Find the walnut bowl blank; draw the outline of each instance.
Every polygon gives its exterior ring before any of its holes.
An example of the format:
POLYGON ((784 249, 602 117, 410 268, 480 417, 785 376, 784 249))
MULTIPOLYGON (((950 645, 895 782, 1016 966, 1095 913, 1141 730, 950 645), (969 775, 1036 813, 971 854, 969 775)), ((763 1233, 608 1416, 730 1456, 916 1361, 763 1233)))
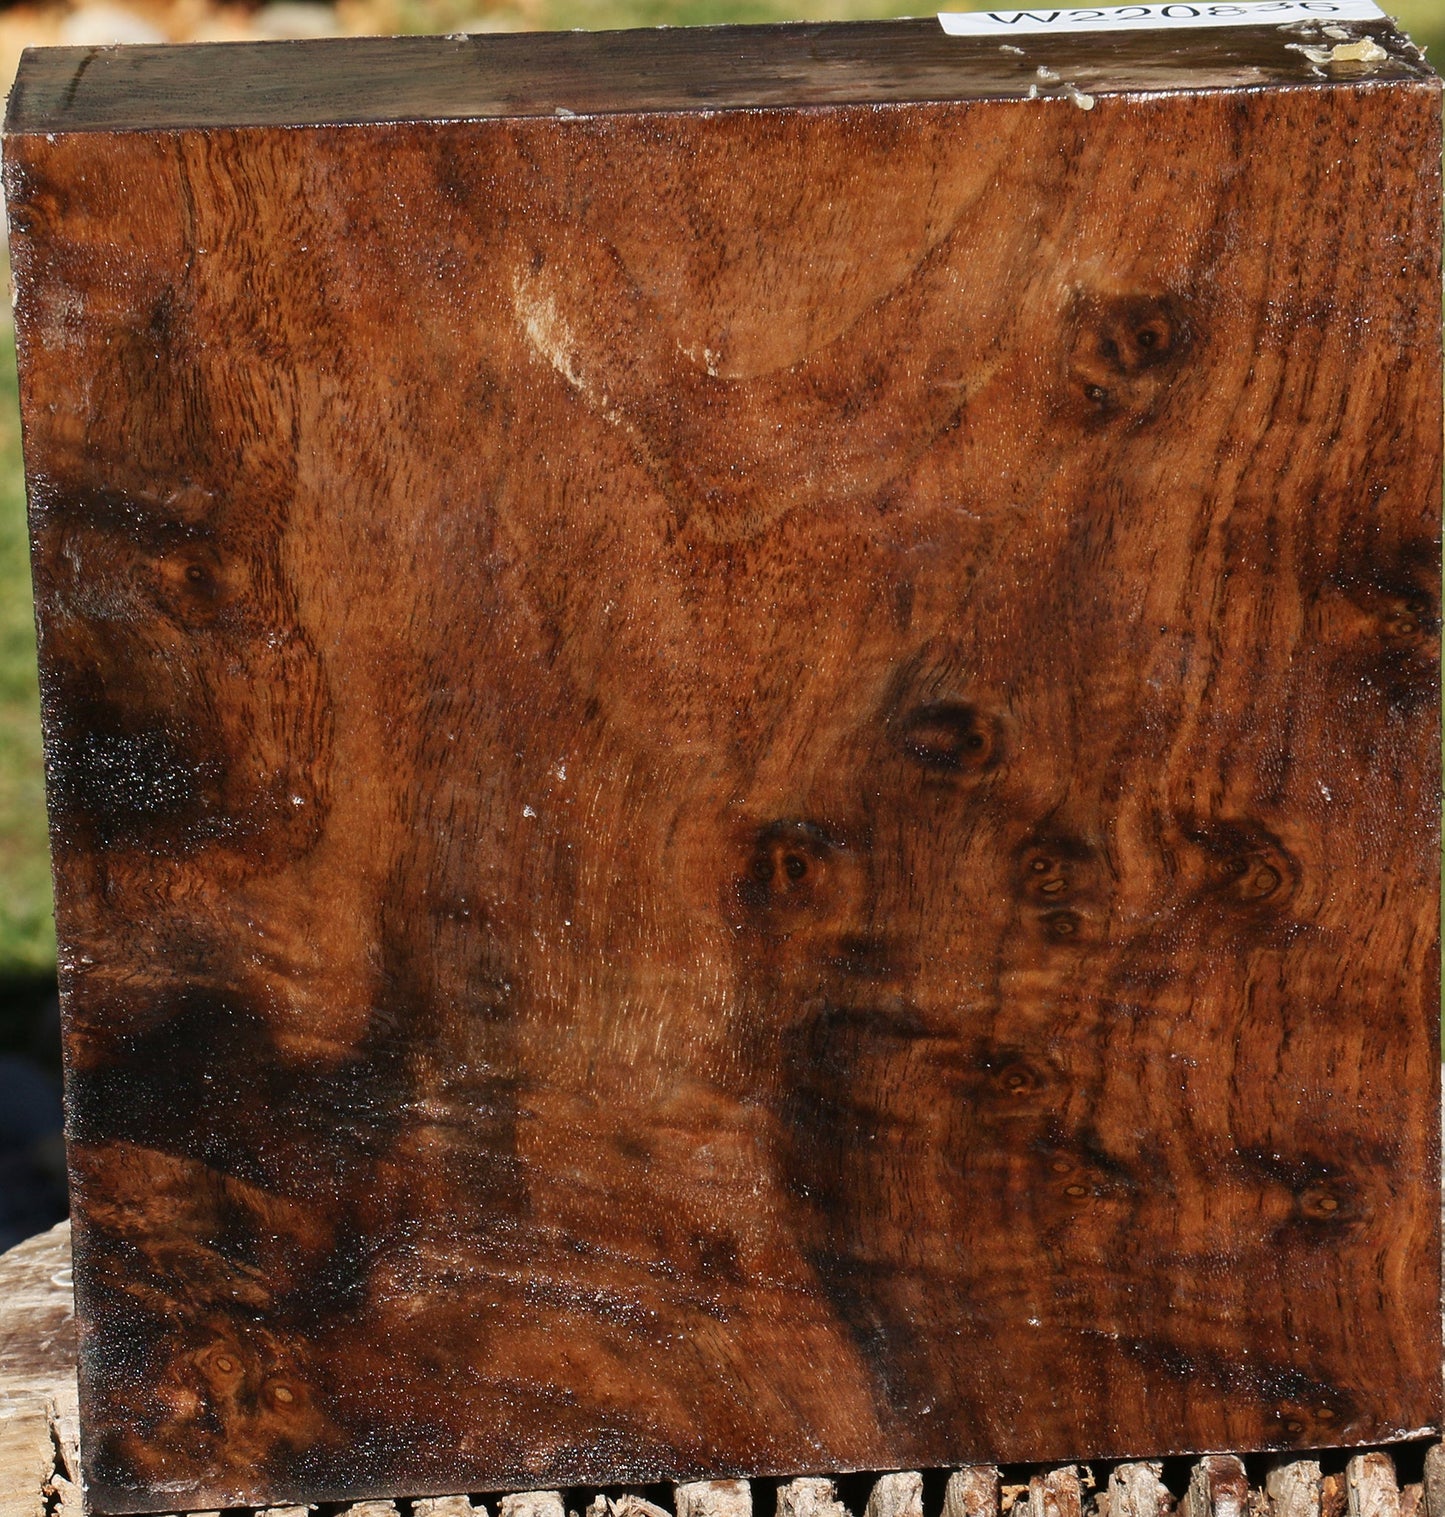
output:
POLYGON ((30 52, 10 101, 6 150, 63 975, 86 1477, 93 1509, 126 1512, 561 1484, 1380 1442, 1439 1425, 1438 994, 1439 82, 1387 23, 958 40, 916 23, 30 52))

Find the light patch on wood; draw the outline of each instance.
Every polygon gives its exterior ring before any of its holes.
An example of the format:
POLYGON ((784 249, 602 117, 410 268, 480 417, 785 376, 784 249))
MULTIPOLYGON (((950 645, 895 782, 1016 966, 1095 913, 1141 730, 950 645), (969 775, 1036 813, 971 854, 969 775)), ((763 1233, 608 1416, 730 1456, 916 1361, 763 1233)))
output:
POLYGON ((1329 61, 1333 63, 1352 62, 1373 63, 1386 60, 1389 56, 1387 50, 1380 46, 1373 38, 1366 37, 1357 41, 1345 43, 1338 43, 1331 47, 1329 61))
POLYGON ((1300 44, 1288 44, 1315 65, 1372 64, 1388 61, 1390 54, 1371 38, 1366 37, 1357 41, 1336 43, 1329 47, 1300 44))
POLYGON ((805 1477, 788 1482, 779 1488, 777 1494, 777 1517, 850 1517, 846 1507, 837 1499, 835 1482, 831 1478, 805 1477))
POLYGON ((1356 1456, 1346 1465, 1346 1489, 1349 1517, 1400 1517, 1400 1496, 1394 1463, 1388 1454, 1376 1451, 1356 1456))
POLYGON ((533 1491, 505 1494, 500 1501, 499 1517, 565 1517, 565 1509, 560 1493, 556 1491, 533 1491))
POLYGON ((1188 1491, 1185 1498, 1185 1517, 1244 1517, 1248 1507, 1249 1485, 1242 1461, 1236 1455, 1211 1455, 1200 1460, 1193 1470, 1188 1491))
POLYGON ((675 1503, 676 1517, 752 1517, 752 1498, 750 1484, 745 1480, 717 1480, 679 1484, 675 1490, 675 1503))
POLYGON ((999 1517, 1000 1479, 997 1467, 990 1465, 966 1466, 952 1473, 949 1478, 945 1490, 942 1517, 999 1517))
POLYGON ((864 1517, 923 1517, 923 1484, 921 1475, 916 1472, 896 1472, 883 1475, 876 1481, 867 1503, 864 1517))
POLYGON ((588 386, 575 361, 575 339, 570 325, 559 309, 555 296, 549 292, 537 292, 534 288, 535 282, 518 274, 513 283, 514 306, 532 348, 573 388, 586 395, 588 386))
POLYGON ((1265 1489, 1270 1501, 1273 1517, 1320 1517, 1322 1480, 1320 1464, 1313 1460, 1291 1460, 1277 1465, 1266 1476, 1265 1489))
POLYGON ((1165 1517, 1174 1507, 1173 1497, 1162 1481, 1162 1464, 1158 1462, 1135 1462, 1118 1466, 1110 1475, 1106 1491, 1109 1517, 1165 1517))

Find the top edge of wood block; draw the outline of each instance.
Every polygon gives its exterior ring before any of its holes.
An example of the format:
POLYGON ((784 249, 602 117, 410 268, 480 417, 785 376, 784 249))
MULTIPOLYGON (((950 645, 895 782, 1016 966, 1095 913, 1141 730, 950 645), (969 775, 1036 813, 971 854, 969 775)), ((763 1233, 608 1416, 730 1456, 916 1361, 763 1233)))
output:
POLYGON ((1386 55, 1372 61, 1319 65, 1320 29, 1312 23, 1130 32, 1069 32, 1012 39, 951 37, 931 18, 885 21, 289 41, 29 49, 23 56, 7 107, 6 135, 260 127, 302 127, 553 117, 560 121, 613 114, 856 107, 1028 99, 1041 109, 1076 110, 1081 95, 1413 84, 1439 89, 1439 80, 1413 43, 1386 20, 1351 24, 1351 38, 1373 37, 1386 55))

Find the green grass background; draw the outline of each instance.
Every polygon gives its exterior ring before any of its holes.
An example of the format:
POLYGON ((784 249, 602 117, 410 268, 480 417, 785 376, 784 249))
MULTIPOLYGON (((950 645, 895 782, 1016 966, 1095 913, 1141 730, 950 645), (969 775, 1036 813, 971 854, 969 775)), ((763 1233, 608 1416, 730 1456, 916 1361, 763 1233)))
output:
POLYGON ((34 977, 54 971, 55 954, 45 822, 32 603, 30 587, 13 335, 7 320, 0 345, 0 978, 34 977))
MULTIPOLYGON (((28 567, 13 336, 6 301, 0 321, 0 983, 33 981, 53 972, 55 956, 45 824, 33 623, 28 567)), ((598 28, 646 25, 859 18, 928 13, 898 0, 530 0, 524 11, 500 9, 483 13, 502 24, 598 28)), ((477 15, 475 0, 397 0, 397 30, 450 32, 477 15)), ((1438 61, 1445 57, 1445 0, 1385 0, 1385 6, 1438 61)), ((955 9, 980 9, 977 0, 954 0, 955 9)), ((1025 0, 1003 0, 1017 7, 1025 0)))

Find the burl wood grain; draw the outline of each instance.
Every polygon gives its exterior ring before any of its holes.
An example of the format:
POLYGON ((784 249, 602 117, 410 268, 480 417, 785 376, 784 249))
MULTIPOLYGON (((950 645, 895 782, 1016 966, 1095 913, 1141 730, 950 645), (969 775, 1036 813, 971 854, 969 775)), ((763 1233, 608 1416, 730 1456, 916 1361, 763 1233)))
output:
POLYGON ((1439 94, 1423 76, 1098 97, 649 113, 332 126, 14 132, 7 143, 66 1006, 86 1454, 92 1502, 121 1511, 370 1494, 1383 1441, 1438 1422, 1439 94))

